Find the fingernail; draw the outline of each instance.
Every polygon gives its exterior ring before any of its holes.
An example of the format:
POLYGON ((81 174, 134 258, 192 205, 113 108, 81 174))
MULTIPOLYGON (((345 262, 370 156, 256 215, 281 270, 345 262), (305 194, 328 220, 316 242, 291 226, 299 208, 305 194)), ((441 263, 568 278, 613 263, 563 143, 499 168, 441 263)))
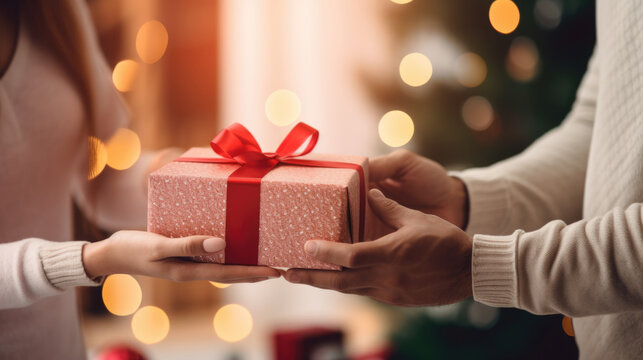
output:
POLYGON ((314 256, 316 254, 318 246, 316 242, 314 241, 308 241, 305 243, 304 250, 309 254, 314 256))
POLYGON ((300 277, 296 272, 292 272, 287 275, 287 280, 290 282, 295 283, 299 283, 300 281, 300 277))
POLYGON ((204 251, 211 253, 214 252, 218 252, 224 249, 226 245, 224 240, 220 238, 218 238, 212 237, 214 238, 209 238, 203 241, 203 247, 204 251))

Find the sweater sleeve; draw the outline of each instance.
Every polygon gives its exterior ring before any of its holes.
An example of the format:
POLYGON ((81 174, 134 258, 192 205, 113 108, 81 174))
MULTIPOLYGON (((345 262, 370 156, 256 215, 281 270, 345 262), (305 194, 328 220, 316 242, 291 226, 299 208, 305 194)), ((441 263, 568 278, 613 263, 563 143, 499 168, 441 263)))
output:
POLYGON ((535 230, 553 219, 561 219, 567 222, 571 222, 581 219, 584 182, 595 113, 599 66, 595 54, 589 62, 588 69, 581 83, 572 110, 562 124, 539 139, 522 153, 487 168, 470 169, 453 175, 463 180, 468 190, 470 203, 469 223, 466 231, 470 234, 509 234, 515 229, 535 230))
POLYGON ((643 310, 643 282, 640 277, 643 272, 643 203, 634 203, 625 209, 617 208, 602 216, 567 225, 562 221, 556 220, 533 232, 517 231, 510 235, 502 236, 474 235, 472 270, 474 299, 492 306, 521 308, 537 314, 561 313, 574 317, 643 310))
POLYGON ((44 297, 56 295, 69 288, 77 286, 95 286, 101 283, 87 278, 82 261, 82 249, 87 242, 76 241, 62 242, 53 242, 35 238, 31 238, 4 244, 0 244, 0 303, 0 309, 24 307, 44 297))

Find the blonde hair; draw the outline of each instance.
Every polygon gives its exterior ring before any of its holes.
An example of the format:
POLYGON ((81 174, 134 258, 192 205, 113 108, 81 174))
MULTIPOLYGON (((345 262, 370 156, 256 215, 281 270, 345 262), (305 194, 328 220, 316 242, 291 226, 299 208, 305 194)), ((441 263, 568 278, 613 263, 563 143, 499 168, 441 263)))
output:
POLYGON ((87 36, 90 36, 83 29, 78 7, 73 4, 74 0, 20 0, 21 19, 29 22, 29 26, 50 50, 58 57, 76 86, 85 108, 87 130, 90 135, 95 134, 95 113, 94 82, 87 36))

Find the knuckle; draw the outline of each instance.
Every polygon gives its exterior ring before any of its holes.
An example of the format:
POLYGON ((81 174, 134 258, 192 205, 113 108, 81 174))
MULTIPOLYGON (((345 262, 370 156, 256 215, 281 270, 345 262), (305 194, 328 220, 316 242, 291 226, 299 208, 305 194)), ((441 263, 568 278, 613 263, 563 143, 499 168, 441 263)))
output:
POLYGON ((194 242, 189 239, 188 240, 184 240, 182 244, 181 245, 181 251, 182 255, 189 255, 193 253, 194 246, 193 245, 194 242))
POLYGON ((414 155, 412 152, 406 149, 397 149, 391 154, 398 159, 403 160, 407 160, 411 159, 414 155))
POLYGON ((350 249, 347 255, 346 263, 347 267, 354 267, 358 265, 358 256, 359 256, 357 251, 350 249))
POLYGON ((337 290, 342 291, 347 290, 347 283, 343 277, 337 276, 331 280, 331 284, 332 288, 337 290))

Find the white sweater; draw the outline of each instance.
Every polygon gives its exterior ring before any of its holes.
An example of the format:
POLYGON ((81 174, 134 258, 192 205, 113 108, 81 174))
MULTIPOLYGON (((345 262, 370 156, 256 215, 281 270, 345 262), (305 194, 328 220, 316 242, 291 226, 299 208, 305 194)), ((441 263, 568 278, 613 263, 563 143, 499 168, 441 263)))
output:
POLYGON ((472 261, 473 293, 476 300, 493 306, 521 308, 537 314, 563 313, 572 317, 581 359, 633 359, 643 357, 643 20, 643 4, 637 0, 597 0, 597 44, 572 110, 562 125, 548 133, 521 154, 485 169, 472 169, 459 174, 467 185, 471 203, 468 232, 475 235, 472 261))

